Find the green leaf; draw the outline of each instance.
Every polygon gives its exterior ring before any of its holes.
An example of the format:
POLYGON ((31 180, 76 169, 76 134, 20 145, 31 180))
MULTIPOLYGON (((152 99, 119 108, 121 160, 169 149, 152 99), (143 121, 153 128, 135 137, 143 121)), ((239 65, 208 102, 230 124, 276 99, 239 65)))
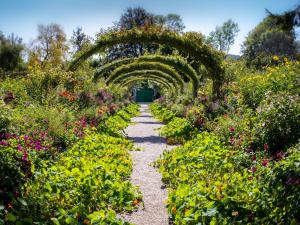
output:
POLYGON ((205 212, 203 212, 203 216, 206 216, 211 217, 217 214, 218 212, 216 208, 211 208, 209 209, 205 212))
POLYGON ((65 222, 68 224, 72 224, 76 223, 76 220, 73 218, 70 217, 66 218, 65 222))
POLYGON ((7 220, 11 222, 15 222, 16 220, 16 216, 11 213, 8 213, 7 216, 7 220))
POLYGON ((20 198, 18 198, 18 200, 23 206, 27 206, 28 204, 27 203, 24 199, 20 198))
POLYGON ((57 218, 51 218, 51 221, 56 225, 60 225, 60 224, 57 218))

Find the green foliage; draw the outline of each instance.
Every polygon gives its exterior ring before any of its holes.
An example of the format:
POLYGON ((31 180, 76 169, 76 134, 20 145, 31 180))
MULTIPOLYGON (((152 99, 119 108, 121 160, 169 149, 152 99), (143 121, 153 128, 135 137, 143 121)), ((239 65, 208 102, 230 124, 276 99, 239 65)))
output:
MULTIPOLYGON (((133 209, 133 201, 139 197, 136 191, 129 182, 125 180, 131 174, 131 162, 127 150, 132 148, 131 144, 122 138, 115 138, 107 135, 94 133, 92 132, 66 152, 60 155, 60 159, 49 168, 45 168, 35 175, 34 181, 28 184, 26 189, 30 191, 26 198, 30 212, 26 216, 32 215, 45 221, 50 221, 49 215, 53 215, 62 223, 69 219, 73 224, 77 221, 83 221, 89 217, 94 217, 89 215, 103 210, 106 215, 109 211, 108 208, 120 211, 125 210, 129 211, 133 209), (47 205, 43 204, 47 201, 47 205)), ((102 224, 108 219, 100 217, 102 224)))
POLYGON ((10 194, 4 203, 0 203, 5 205, 3 219, 9 224, 30 224, 34 223, 53 224, 71 224, 97 222, 97 224, 125 224, 121 220, 117 219, 116 212, 125 211, 132 211, 141 198, 136 188, 127 180, 132 170, 132 164, 131 159, 127 151, 133 149, 133 144, 122 136, 117 129, 124 129, 130 121, 131 117, 138 113, 138 106, 133 104, 118 112, 113 116, 107 118, 103 123, 106 129, 102 130, 100 124, 98 128, 86 129, 84 138, 78 141, 66 151, 58 155, 56 161, 51 158, 41 158, 33 152, 28 151, 29 156, 25 158, 25 153, 10 145, 2 147, 4 142, 0 146, 1 162, 1 182, 1 189, 10 194), (22 199, 14 198, 13 193, 17 193, 22 199), (21 185, 22 193, 18 192, 21 185), (33 180, 28 178, 33 175, 33 180), (8 206, 13 205, 11 210, 8 206))
POLYGON ((106 47, 110 47, 122 43, 131 43, 129 44, 138 43, 152 43, 163 44, 168 45, 175 48, 184 56, 189 56, 193 60, 198 70, 199 65, 203 64, 209 72, 209 76, 214 80, 214 86, 213 90, 215 95, 220 96, 220 88, 223 82, 223 69, 221 65, 221 58, 219 54, 211 48, 203 43, 203 38, 199 38, 197 35, 189 33, 183 34, 185 35, 180 35, 172 31, 160 30, 156 28, 150 28, 148 29, 134 29, 116 32, 112 32, 102 35, 98 38, 97 43, 88 50, 84 52, 76 59, 72 62, 69 68, 72 69, 76 69, 80 63, 84 61, 92 55, 98 52, 104 51, 106 47))
POLYGON ((93 79, 97 79, 102 76, 106 77, 117 68, 123 65, 126 65, 135 61, 136 62, 156 62, 168 65, 173 68, 177 71, 181 73, 180 75, 186 80, 187 79, 192 81, 193 85, 193 92, 195 97, 197 90, 199 86, 199 78, 196 72, 188 62, 182 57, 178 55, 167 56, 156 54, 152 54, 148 55, 144 55, 137 58, 126 58, 118 60, 116 60, 110 63, 108 63, 100 67, 96 72, 93 79))
POLYGON ((163 157, 157 161, 164 180, 169 187, 168 209, 174 224, 277 224, 296 224, 297 219, 299 203, 296 199, 299 199, 299 186, 294 182, 299 182, 299 151, 295 151, 280 162, 273 162, 267 159, 265 155, 249 153, 236 150, 232 150, 221 143, 215 135, 207 133, 202 133, 192 140, 188 142, 183 146, 176 148, 172 151, 164 153, 163 157), (289 188, 285 187, 288 176, 292 182, 289 188), (290 199, 284 203, 283 198, 279 197, 284 189, 284 197, 290 199), (293 205, 295 209, 289 210, 293 205), (277 185, 275 189, 273 185, 277 185), (278 200, 275 196, 279 196, 278 200))
POLYGON ((193 137, 197 131, 192 125, 189 121, 184 118, 181 118, 175 117, 170 121, 166 124, 166 125, 162 127, 160 134, 168 139, 167 140, 168 144, 181 144, 193 138, 193 137))
POLYGON ((176 70, 169 66, 158 62, 135 62, 137 63, 133 63, 121 66, 114 70, 106 80, 106 83, 109 84, 113 82, 115 82, 125 76, 129 76, 128 73, 139 71, 152 70, 150 71, 156 70, 160 72, 165 74, 164 77, 168 78, 169 76, 169 80, 170 80, 174 79, 179 85, 181 87, 181 91, 183 90, 184 82, 183 80, 176 70))
POLYGON ((176 92, 182 92, 183 90, 183 85, 177 82, 177 80, 171 77, 170 76, 169 74, 162 72, 158 70, 153 70, 149 69, 151 70, 137 70, 127 73, 125 73, 119 76, 117 80, 116 78, 113 82, 115 84, 122 83, 123 81, 127 81, 128 79, 137 78, 145 78, 154 79, 158 81, 162 80, 169 83, 174 91, 175 88, 176 92))
POLYGON ((291 95, 287 92, 283 92, 278 94, 266 93, 266 97, 261 103, 257 109, 257 114, 256 118, 254 122, 254 147, 263 149, 264 144, 267 144, 270 151, 275 152, 282 150, 287 147, 296 143, 300 136, 300 116, 299 95, 291 95))
POLYGON ((163 107, 158 104, 153 103, 153 104, 150 105, 150 108, 155 117, 156 117, 162 121, 166 123, 169 123, 174 117, 175 119, 175 114, 171 111, 163 107))
POLYGON ((243 56, 246 61, 248 66, 255 66, 256 68, 260 68, 264 66, 273 65, 277 63, 271 60, 274 55, 284 57, 291 59, 295 59, 297 53, 296 48, 295 34, 291 27, 288 29, 284 29, 286 28, 282 23, 278 23, 277 18, 269 14, 262 22, 255 27, 253 31, 251 31, 243 45, 243 56))
POLYGON ((298 94, 298 88, 297 79, 300 69, 300 63, 293 63, 286 61, 285 64, 282 64, 276 67, 272 67, 268 68, 266 72, 261 72, 247 73, 247 75, 242 77, 238 84, 240 88, 245 103, 252 108, 256 108, 265 96, 265 93, 271 91, 274 93, 279 93, 277 92, 285 91, 289 92, 293 94, 298 94))
POLYGON ((176 93, 173 86, 162 78, 157 77, 153 77, 149 75, 150 76, 144 77, 138 77, 129 79, 125 79, 124 81, 119 83, 119 86, 122 87, 129 87, 130 89, 130 85, 133 85, 140 81, 149 81, 155 83, 164 87, 166 91, 169 91, 171 93, 176 93))
POLYGON ((166 124, 166 125, 162 127, 160 133, 161 135, 166 137, 167 139, 168 144, 181 144, 193 138, 197 131, 193 126, 187 119, 183 118, 176 117, 176 114, 175 114, 171 111, 165 108, 160 107, 159 104, 153 103, 150 107, 154 115, 161 120, 167 123, 166 124))
POLYGON ((12 34, 6 38, 2 33, 0 30, 0 72, 3 71, 15 71, 24 70, 23 65, 22 52, 24 48, 23 44, 22 43, 22 39, 19 38, 14 36, 14 34, 12 34))

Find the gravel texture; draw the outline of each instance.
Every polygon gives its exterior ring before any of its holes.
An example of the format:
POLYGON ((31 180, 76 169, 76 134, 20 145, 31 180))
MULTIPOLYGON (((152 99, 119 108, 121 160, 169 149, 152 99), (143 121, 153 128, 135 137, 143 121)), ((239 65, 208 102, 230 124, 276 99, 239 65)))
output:
POLYGON ((141 104, 140 111, 141 109, 141 114, 137 117, 133 118, 132 122, 135 122, 127 128, 126 131, 128 138, 134 140, 135 146, 141 149, 141 151, 131 151, 130 153, 133 159, 133 172, 131 176, 131 180, 134 185, 138 186, 142 194, 144 206, 141 203, 139 209, 131 214, 124 214, 120 216, 126 221, 138 225, 169 225, 169 220, 166 206, 167 192, 161 180, 161 175, 151 164, 162 154, 165 149, 170 149, 171 147, 167 145, 165 139, 159 136, 157 129, 161 127, 163 124, 155 120, 152 116, 147 104, 141 104))

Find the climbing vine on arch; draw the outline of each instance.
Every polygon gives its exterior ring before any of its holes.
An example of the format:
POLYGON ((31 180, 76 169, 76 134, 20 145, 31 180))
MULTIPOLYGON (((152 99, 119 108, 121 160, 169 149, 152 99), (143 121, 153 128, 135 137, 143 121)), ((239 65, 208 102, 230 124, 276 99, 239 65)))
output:
POLYGON ((191 57, 194 61, 194 69, 200 65, 204 65, 208 72, 209 77, 213 80, 213 91, 216 96, 220 97, 221 92, 220 92, 224 77, 224 72, 222 66, 222 58, 218 52, 214 50, 209 46, 205 44, 203 40, 199 38, 194 38, 193 33, 187 33, 182 35, 175 32, 164 30, 160 30, 156 28, 149 28, 147 29, 133 29, 124 31, 110 32, 99 37, 95 44, 85 51, 77 58, 72 62, 69 68, 72 70, 77 68, 80 64, 82 62, 94 54, 100 52, 104 52, 106 48, 122 43, 155 43, 169 46, 178 50, 180 54, 186 57, 191 57))

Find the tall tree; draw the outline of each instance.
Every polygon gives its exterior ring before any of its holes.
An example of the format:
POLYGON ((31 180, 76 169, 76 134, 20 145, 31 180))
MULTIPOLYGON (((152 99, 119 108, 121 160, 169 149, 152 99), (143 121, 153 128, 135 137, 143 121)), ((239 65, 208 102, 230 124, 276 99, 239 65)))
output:
POLYGON ((297 56, 297 47, 296 36, 295 32, 294 27, 300 25, 300 21, 298 21, 299 13, 299 7, 295 8, 297 9, 286 12, 282 14, 273 14, 267 10, 267 15, 262 22, 257 25, 248 35, 242 47, 243 56, 246 60, 248 66, 254 66, 259 68, 277 62, 273 62, 272 57, 275 55, 281 57, 286 57, 294 60, 297 56))
POLYGON ((207 39, 207 41, 213 45, 216 48, 221 51, 225 52, 225 53, 227 56, 230 49, 230 48, 234 43, 239 30, 238 24, 233 21, 230 18, 228 21, 224 22, 225 23, 221 26, 217 26, 215 30, 210 33, 207 39))
POLYGON ((165 15, 167 16, 161 15, 156 15, 155 18, 155 24, 164 28, 166 28, 176 32, 183 32, 183 31, 185 28, 185 26, 180 15, 172 13, 170 14, 165 15))
MULTIPOLYGON (((147 28, 152 26, 155 24, 154 15, 148 12, 144 9, 140 7, 135 8, 129 8, 121 15, 120 20, 116 24, 116 28, 114 29, 121 30, 128 30, 134 28, 147 28)), ((123 57, 137 57, 144 54, 147 51, 151 52, 154 51, 156 45, 131 44, 120 44, 120 45, 109 48, 105 62, 106 61, 111 61, 123 57)))
POLYGON ((38 35, 37 39, 33 42, 33 48, 30 54, 31 59, 38 60, 40 63, 49 62, 56 65, 63 63, 64 59, 65 59, 68 48, 66 41, 66 35, 63 29, 60 25, 52 23, 47 25, 38 25, 38 35))
POLYGON ((154 15, 148 12, 143 8, 139 7, 135 8, 129 8, 122 14, 120 19, 118 23, 118 25, 121 30, 123 29, 128 30, 137 27, 145 27, 152 26, 154 23, 154 15))
POLYGON ((13 33, 7 37, 6 38, 0 30, 0 70, 6 71, 10 71, 21 70, 23 66, 23 63, 22 52, 24 49, 24 47, 22 43, 22 39, 14 35, 13 33))
POLYGON ((91 43, 91 38, 83 32, 82 28, 81 27, 77 27, 74 31, 73 29, 73 34, 70 41, 71 41, 72 46, 74 51, 76 52, 80 51, 86 46, 91 43))

